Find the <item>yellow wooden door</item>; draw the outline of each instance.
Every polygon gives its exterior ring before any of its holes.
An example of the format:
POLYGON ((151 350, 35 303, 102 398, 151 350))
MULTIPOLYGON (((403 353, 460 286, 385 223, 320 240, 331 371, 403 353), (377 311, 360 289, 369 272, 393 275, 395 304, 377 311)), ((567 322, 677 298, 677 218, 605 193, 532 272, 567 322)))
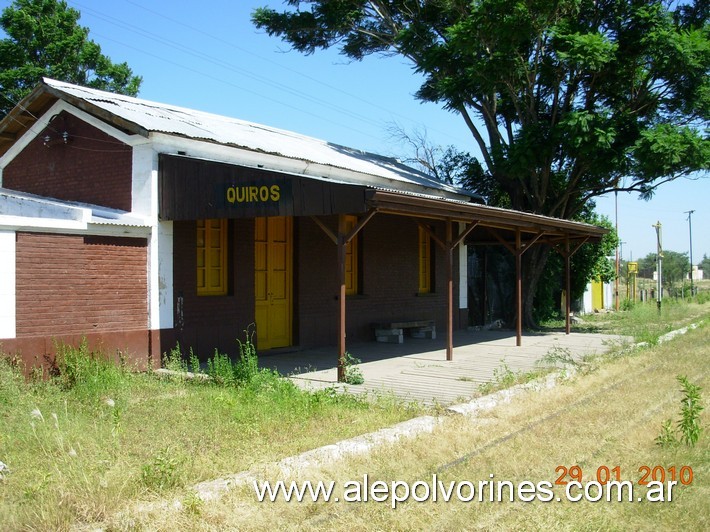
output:
POLYGON ((269 349, 290 346, 292 341, 292 219, 288 217, 256 218, 255 239, 255 298, 256 302, 255 315, 257 334, 258 349, 269 349))
POLYGON ((600 310, 604 309, 604 305, 603 290, 604 287, 602 281, 592 280, 592 306, 593 310, 600 310))

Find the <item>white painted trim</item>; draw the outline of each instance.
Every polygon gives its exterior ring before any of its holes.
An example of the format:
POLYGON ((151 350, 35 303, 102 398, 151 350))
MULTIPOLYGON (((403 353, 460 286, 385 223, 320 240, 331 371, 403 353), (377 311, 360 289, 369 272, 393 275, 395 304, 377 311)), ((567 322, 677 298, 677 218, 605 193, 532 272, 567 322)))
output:
POLYGON ((151 228, 146 226, 127 226, 103 224, 90 224, 87 226, 75 226, 59 224, 52 226, 45 219, 35 220, 23 218, 18 220, 16 224, 10 223, 4 223, 9 220, 0 217, 0 231, 74 235, 99 236, 125 237, 130 238, 149 238, 151 233, 151 228))
POLYGON ((429 187, 415 181, 408 182, 403 179, 395 179, 343 168, 280 155, 261 152, 253 150, 193 139, 180 137, 160 132, 151 132, 150 136, 154 143, 155 152, 176 155, 181 152, 187 157, 266 170, 322 179, 332 179, 334 182, 388 188, 394 190, 428 194, 467 202, 468 197, 454 191, 429 187))
POLYGON ((145 144, 133 147, 132 160, 132 205, 131 209, 133 214, 139 215, 149 218, 153 224, 157 223, 158 217, 158 155, 153 148, 153 144, 145 144))
POLYGON ((149 232, 148 220, 133 217, 122 212, 98 206, 61 201, 4 189, 0 193, 0 230, 44 232, 60 233, 99 234, 121 236, 147 236, 149 232))
POLYGON ((149 277, 148 296, 150 330, 169 329, 174 327, 173 310, 174 306, 173 301, 173 221, 163 221, 153 227, 150 239, 148 273, 149 277))
POLYGON ((129 146, 136 146, 150 142, 148 139, 139 135, 128 135, 122 132, 111 125, 71 105, 63 100, 58 100, 52 107, 41 116, 25 132, 10 148, 0 159, 0 186, 2 186, 1 174, 3 169, 49 126, 51 118, 63 111, 67 112, 95 127, 108 135, 129 146))
POLYGON ((79 220, 70 220, 54 218, 53 219, 23 216, 0 215, 0 227, 2 230, 23 231, 71 232, 75 231, 80 232, 85 232, 87 228, 86 222, 79 220))
MULTIPOLYGON (((468 255, 467 246, 462 242, 458 247, 459 269, 459 309, 468 309, 468 255)), ((459 234, 465 230, 466 224, 462 223, 459 223, 459 234)))
POLYGON ((0 301, 3 301, 0 305, 0 339, 12 339, 16 337, 16 239, 15 232, 2 230, 0 233, 0 301))

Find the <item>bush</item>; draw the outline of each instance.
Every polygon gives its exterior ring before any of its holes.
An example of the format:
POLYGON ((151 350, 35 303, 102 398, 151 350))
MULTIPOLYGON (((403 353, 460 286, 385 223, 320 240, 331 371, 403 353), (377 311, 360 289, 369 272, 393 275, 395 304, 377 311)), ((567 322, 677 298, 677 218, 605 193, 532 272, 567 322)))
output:
POLYGON ((179 372, 188 372, 187 362, 183 359, 181 347, 179 343, 168 352, 163 354, 162 361, 162 367, 169 370, 179 372))
POLYGON ((698 291, 695 297, 696 302, 699 304, 704 304, 710 301, 710 290, 701 290, 703 291, 698 291))
POLYGON ((345 374, 344 379, 347 384, 356 385, 364 384, 364 377, 360 369, 356 366, 361 363, 360 359, 353 357, 350 353, 346 352, 345 355, 345 374))
POLYGON ((234 375, 237 382, 246 384, 252 381, 259 372, 256 349, 252 341, 255 330, 251 324, 244 332, 246 337, 244 342, 238 340, 240 353, 240 359, 236 364, 234 368, 234 375))
POLYGON ((262 372, 258 366, 258 359, 255 346, 252 341, 254 332, 253 326, 249 326, 244 332, 246 337, 244 341, 237 339, 239 346, 240 357, 237 362, 233 362, 228 355, 220 353, 216 349, 213 357, 207 361, 207 372, 213 378, 215 383, 225 386, 240 385, 249 385, 253 383, 258 375, 262 372))
POLYGON ((663 424, 661 433, 656 439, 657 444, 664 447, 672 447, 676 445, 680 442, 685 444, 689 447, 694 447, 698 441, 702 432, 702 428, 700 425, 700 418, 701 414, 704 409, 701 399, 701 390, 700 386, 690 383, 686 376, 678 375, 676 379, 682 387, 683 398, 681 400, 681 407, 680 418, 676 424, 678 436, 673 431, 673 425, 672 420, 668 419, 663 424))
POLYGON ((84 337, 78 347, 62 343, 55 343, 56 356, 55 358, 56 380, 64 389, 77 391, 91 395, 104 395, 107 389, 113 389, 123 384, 126 378, 126 371, 124 367, 113 362, 102 352, 89 350, 87 341, 84 337))
POLYGON ((141 472, 141 481, 147 488, 158 491, 171 488, 181 484, 182 470, 182 460, 168 447, 159 450, 152 458, 151 461, 143 466, 141 472))
POLYGON ((216 349, 213 358, 207 360, 207 373, 214 381, 216 383, 220 385, 233 385, 235 382, 235 373, 233 365, 230 359, 227 355, 219 353, 216 349))

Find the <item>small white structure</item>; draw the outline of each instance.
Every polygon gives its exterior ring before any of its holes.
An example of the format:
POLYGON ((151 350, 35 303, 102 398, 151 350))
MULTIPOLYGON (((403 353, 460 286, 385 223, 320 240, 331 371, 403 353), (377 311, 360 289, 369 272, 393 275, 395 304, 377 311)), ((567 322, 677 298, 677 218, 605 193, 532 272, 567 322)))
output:
POLYGON ((591 313, 603 310, 610 310, 613 306, 613 287, 611 282, 605 283, 598 281, 591 281, 588 284, 582 299, 582 313, 591 313))
POLYGON ((704 271, 697 266, 698 265, 693 265, 692 268, 692 280, 695 281, 703 280, 704 278, 704 271))

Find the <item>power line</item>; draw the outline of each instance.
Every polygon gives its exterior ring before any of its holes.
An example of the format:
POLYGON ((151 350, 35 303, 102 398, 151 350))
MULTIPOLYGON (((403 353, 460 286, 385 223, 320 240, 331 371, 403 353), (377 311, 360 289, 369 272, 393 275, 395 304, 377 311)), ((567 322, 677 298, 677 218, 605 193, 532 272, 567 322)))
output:
MULTIPOLYGON (((342 123, 315 114, 277 99, 272 98, 253 90, 226 80, 195 69, 146 51, 134 46, 126 44, 106 36, 102 36, 102 38, 115 42, 139 52, 164 62, 199 75, 206 79, 210 79, 235 88, 252 95, 306 114, 312 117, 318 118, 326 122, 336 125, 342 125, 342 123)), ((354 131, 366 136, 370 134, 349 125, 350 130, 354 131)))
MULTIPOLYGON (((167 38, 87 7, 82 7, 82 9, 99 19, 142 36, 148 39, 181 51, 204 62, 210 63, 223 69, 235 72, 288 94, 322 106, 328 107, 351 118, 357 119, 375 126, 380 126, 379 122, 363 116, 341 106, 327 102, 289 86, 275 81, 229 62, 222 60, 191 47, 185 45, 180 42, 167 38)), ((94 32, 98 36, 134 50, 181 67, 186 68, 182 64, 172 60, 168 60, 154 53, 148 53, 141 49, 109 36, 94 32)), ((212 79, 230 83, 218 77, 211 76, 212 79)), ((245 90, 242 86, 229 83, 235 87, 245 90)), ((256 95, 263 96, 257 92, 249 91, 256 95)), ((188 69, 194 72, 201 73, 194 69, 188 69)), ((270 101, 280 102, 274 99, 270 101)))
POLYGON ((689 254, 690 262, 690 282, 691 298, 693 295, 694 290, 693 285, 693 257, 692 234, 692 214, 696 211, 690 210, 684 212, 689 215, 687 219, 689 227, 689 246, 690 256, 689 254))
MULTIPOLYGON (((166 45, 225 69, 233 71, 291 95, 333 110, 351 118, 379 127, 383 124, 354 112, 350 109, 330 103, 278 82, 228 62, 217 59, 200 51, 131 24, 97 11, 78 2, 70 2, 90 15, 159 43, 166 45)), ((302 77, 329 89, 337 92, 415 124, 423 125, 408 116, 395 112, 369 100, 356 95, 260 55, 224 39, 215 36, 200 29, 128 0, 123 0, 128 3, 156 16, 206 37, 222 45, 226 45, 302 77)), ((210 75, 180 63, 125 43, 113 38, 101 35, 101 37, 149 56, 205 77, 236 88, 248 93, 339 126, 341 123, 265 95, 230 82, 218 76, 210 75)), ((459 141, 448 134, 426 126, 430 130, 459 141)), ((349 129, 366 136, 371 135, 348 125, 349 129)))
MULTIPOLYGON (((246 48, 239 46, 231 41, 223 39, 203 30, 185 23, 176 19, 169 17, 163 13, 150 9, 138 3, 131 0, 125 0, 123 1, 145 11, 202 35, 217 42, 228 46, 252 56, 258 59, 269 63, 282 69, 314 82, 333 91, 338 92, 348 97, 366 104, 374 108, 405 120, 419 126, 424 126, 425 124, 415 120, 410 116, 404 115, 365 98, 361 96, 347 91, 338 86, 330 84, 307 74, 303 72, 282 64, 246 48)), ((428 129, 451 138, 459 141, 462 139, 454 139, 449 133, 433 128, 427 127, 428 129)))

